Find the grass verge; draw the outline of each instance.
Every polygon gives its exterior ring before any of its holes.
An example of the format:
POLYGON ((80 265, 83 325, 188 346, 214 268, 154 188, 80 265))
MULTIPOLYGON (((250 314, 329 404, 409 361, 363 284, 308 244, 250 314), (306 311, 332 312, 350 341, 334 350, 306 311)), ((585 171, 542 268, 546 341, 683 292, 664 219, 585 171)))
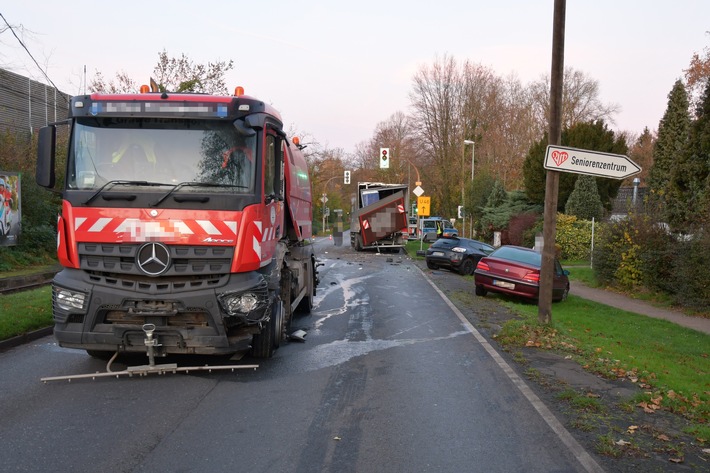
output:
POLYGON ((0 341, 38 329, 53 325, 51 305, 51 286, 46 286, 38 289, 0 296, 0 341))
POLYGON ((537 322, 537 305, 507 301, 503 303, 522 315, 522 319, 509 321, 497 336, 500 343, 510 347, 528 346, 561 352, 572 357, 586 369, 607 379, 624 378, 640 386, 644 391, 634 401, 636 408, 649 413, 660 408, 682 415, 691 423, 686 431, 706 446, 710 439, 710 336, 669 322, 619 310, 571 295, 565 303, 555 305, 552 323, 548 327, 537 322))
POLYGON ((416 252, 420 250, 420 248, 425 252, 429 247, 431 243, 425 242, 420 242, 420 240, 408 240, 405 245, 405 249, 407 253, 407 255, 416 260, 423 260, 426 258, 423 256, 418 256, 416 252))

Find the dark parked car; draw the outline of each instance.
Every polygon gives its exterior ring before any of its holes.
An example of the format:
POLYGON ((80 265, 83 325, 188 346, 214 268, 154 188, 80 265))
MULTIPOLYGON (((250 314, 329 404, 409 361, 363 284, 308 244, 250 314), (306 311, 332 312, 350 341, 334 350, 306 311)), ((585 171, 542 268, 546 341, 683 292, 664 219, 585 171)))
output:
MULTIPOLYGON (((538 300, 541 266, 541 254, 531 249, 514 246, 502 246, 488 256, 481 258, 474 273, 475 293, 479 296, 485 296, 487 292, 495 292, 538 300)), ((554 267, 553 292, 552 298, 555 302, 565 300, 568 294, 570 285, 568 277, 569 271, 563 270, 559 261, 555 258, 554 267)))
POLYGON ((475 270, 477 262, 483 257, 493 252, 495 248, 485 243, 475 240, 454 236, 452 237, 443 237, 435 241, 428 249, 425 256, 427 267, 431 269, 437 269, 441 267, 456 271, 464 275, 471 275, 475 270))

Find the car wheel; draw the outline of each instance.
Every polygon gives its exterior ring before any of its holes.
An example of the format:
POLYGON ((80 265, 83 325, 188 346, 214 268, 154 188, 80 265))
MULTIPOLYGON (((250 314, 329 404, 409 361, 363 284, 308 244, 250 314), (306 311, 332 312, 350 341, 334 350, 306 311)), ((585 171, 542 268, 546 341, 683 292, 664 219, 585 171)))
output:
POLYGON ((487 291, 484 286, 480 285, 476 285, 475 288, 475 295, 478 296, 482 297, 486 296, 487 292, 487 291))
POLYGON ((465 259, 462 263, 459 269, 460 274, 465 275, 472 275, 475 269, 475 266, 473 260, 469 259, 465 259))
POLYGON ((561 296, 556 302, 561 302, 566 301, 569 293, 569 286, 567 286, 563 292, 561 296))
POLYGON ((429 261, 426 262, 428 268, 432 270, 436 270, 439 269, 438 265, 435 264, 429 261))

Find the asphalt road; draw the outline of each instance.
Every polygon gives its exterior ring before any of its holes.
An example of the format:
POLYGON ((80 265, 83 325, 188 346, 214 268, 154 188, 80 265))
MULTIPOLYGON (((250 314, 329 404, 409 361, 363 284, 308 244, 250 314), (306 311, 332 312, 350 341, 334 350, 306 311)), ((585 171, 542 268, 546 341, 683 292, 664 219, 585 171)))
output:
MULTIPOLYGON (((282 346, 271 360, 260 360, 257 371, 182 374, 119 379, 109 378, 42 384, 41 377, 101 371, 105 365, 79 351, 60 349, 49 336, 0 355, 0 471, 87 471, 122 472, 186 471, 319 472, 556 472, 597 471, 598 467, 567 435, 520 380, 434 286, 405 256, 354 252, 348 247, 337 248, 330 240, 320 239, 316 244, 321 261, 320 284, 313 314, 296 320, 295 327, 307 331, 305 343, 292 342, 282 346)), ((180 363, 204 364, 205 359, 180 359, 180 363)), ((248 364, 256 362, 245 357, 240 363, 248 364)))

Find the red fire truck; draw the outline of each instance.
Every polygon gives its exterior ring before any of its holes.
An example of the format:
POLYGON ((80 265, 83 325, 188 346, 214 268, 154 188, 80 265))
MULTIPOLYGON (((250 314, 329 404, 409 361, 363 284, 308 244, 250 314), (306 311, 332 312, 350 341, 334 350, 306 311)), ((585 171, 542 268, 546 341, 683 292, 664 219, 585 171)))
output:
POLYGON ((249 349, 255 357, 270 357, 283 340, 296 310, 311 311, 317 284, 316 260, 309 239, 312 234, 312 194, 307 165, 296 138, 289 143, 279 113, 263 101, 246 95, 238 86, 233 97, 159 92, 143 86, 140 93, 127 95, 92 94, 72 98, 68 120, 40 129, 36 180, 42 186, 54 188, 56 127, 64 122, 71 126, 61 213, 58 220, 58 258, 64 269, 54 277, 52 298, 55 336, 60 346, 87 350, 92 356, 105 357, 117 352, 145 352, 149 338, 156 354, 229 354, 249 349))

